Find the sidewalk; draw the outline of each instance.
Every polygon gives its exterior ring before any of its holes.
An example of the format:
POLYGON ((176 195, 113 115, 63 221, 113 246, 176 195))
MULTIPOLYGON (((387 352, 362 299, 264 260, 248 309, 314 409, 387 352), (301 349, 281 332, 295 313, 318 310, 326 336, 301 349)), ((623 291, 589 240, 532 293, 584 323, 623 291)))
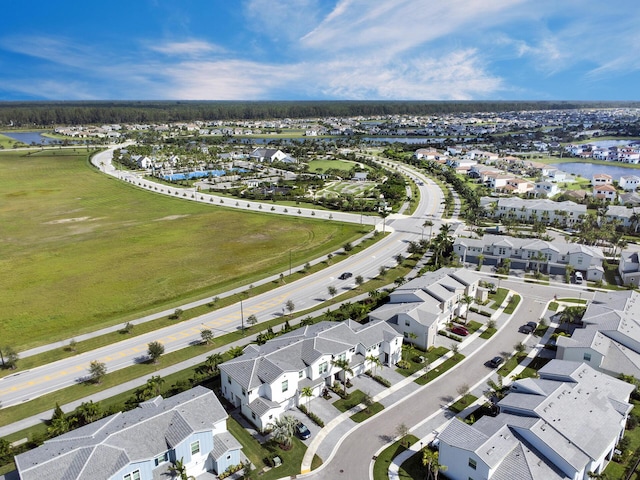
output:
MULTIPOLYGON (((352 415, 364 409, 365 405, 361 404, 346 412, 342 413, 332 420, 318 433, 305 452, 301 467, 301 474, 311 473, 311 463, 315 454, 320 450, 334 452, 342 440, 356 424, 349 419, 352 415), (339 433, 334 432, 340 426, 344 427, 344 422, 350 422, 351 426, 345 432, 342 427, 339 433), (325 443, 329 444, 329 449, 325 443)), ((427 385, 416 388, 415 380, 425 374, 424 370, 420 370, 410 376, 406 377, 401 381, 372 397, 374 402, 379 402, 392 395, 402 397, 427 387, 427 385)), ((487 328, 484 324, 480 329, 467 337, 459 344, 458 351, 466 356, 480 348, 483 343, 476 341, 487 328)), ((497 321, 497 326, 499 330, 505 327, 509 320, 517 311, 512 315, 504 315, 503 313, 511 297, 515 292, 510 291, 500 307, 492 314, 491 318, 497 321)), ((437 369, 441 364, 454 355, 451 350, 430 365, 430 370, 437 369)), ((329 459, 322 458, 326 463, 329 459)), ((449 372, 457 367, 454 366, 449 372)))
MULTIPOLYGON (((456 415, 447 408, 462 397, 452 399, 441 411, 434 414, 412 429, 412 434, 418 436, 420 440, 394 458, 389 467, 388 474, 389 480, 400 480, 399 470, 402 464, 429 444, 436 438, 438 431, 442 430, 449 421, 455 416, 462 419, 467 417, 487 401, 484 396, 485 385, 489 378, 493 377, 497 380, 497 372, 491 372, 470 388, 470 393, 477 397, 476 401, 456 415)), ((512 370, 509 375, 503 379, 503 385, 507 387, 512 381, 512 377, 519 375, 541 351, 548 342, 558 325, 557 323, 549 323, 549 327, 536 345, 528 352, 527 357, 512 370)), ((549 321, 547 314, 550 301, 545 305, 545 320, 549 321)), ((533 333, 527 336, 526 341, 533 339, 533 333)), ((504 304, 508 303, 506 298, 504 304)))

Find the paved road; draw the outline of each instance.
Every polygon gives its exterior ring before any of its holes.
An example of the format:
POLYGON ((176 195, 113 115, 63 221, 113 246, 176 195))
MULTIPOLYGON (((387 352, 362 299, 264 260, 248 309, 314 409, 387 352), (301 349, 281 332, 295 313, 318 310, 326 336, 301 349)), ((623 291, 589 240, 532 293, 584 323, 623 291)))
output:
MULTIPOLYGON (((387 228, 392 233, 365 251, 333 265, 322 271, 258 296, 245 300, 242 305, 236 304, 184 322, 63 360, 5 377, 0 380, 0 395, 3 407, 15 405, 74 384, 85 379, 90 361, 98 360, 106 364, 109 372, 129 366, 146 358, 147 343, 158 340, 164 344, 166 353, 187 347, 200 338, 200 331, 204 328, 210 328, 217 334, 232 331, 241 326, 241 310, 244 318, 254 313, 260 322, 283 314, 285 303, 289 300, 294 302, 296 311, 309 308, 329 299, 328 286, 334 286, 340 291, 355 288, 354 277, 361 274, 365 280, 378 276, 380 266, 394 266, 393 258, 400 253, 406 255, 407 243, 421 239, 425 234, 422 224, 427 216, 435 221, 434 230, 438 228, 437 216, 441 210, 442 194, 437 186, 427 178, 422 178, 420 203, 413 218, 397 215, 386 219, 387 228), (354 276, 347 280, 338 280, 338 276, 345 270, 353 272, 354 276)), ((94 155, 94 160, 105 172, 113 168, 107 156, 94 155)), ((117 175, 128 174, 113 170, 117 175)))
MULTIPOLYGON (((457 389, 461 384, 473 385, 491 371, 485 364, 487 360, 504 352, 513 353, 513 346, 527 337, 518 331, 519 326, 531 320, 536 321, 543 315, 546 304, 556 294, 560 296, 575 296, 576 288, 559 285, 547 286, 527 284, 517 280, 503 280, 501 286, 510 288, 520 293, 523 299, 516 312, 500 331, 479 349, 470 354, 456 367, 421 389, 407 395, 403 400, 384 410, 368 421, 358 425, 335 445, 332 456, 328 458, 320 469, 299 477, 307 479, 337 479, 342 478, 352 480, 369 479, 374 455, 394 438, 397 426, 403 423, 410 427, 441 411, 443 406, 458 395, 457 389)), ((593 295, 585 293, 582 298, 593 295)))

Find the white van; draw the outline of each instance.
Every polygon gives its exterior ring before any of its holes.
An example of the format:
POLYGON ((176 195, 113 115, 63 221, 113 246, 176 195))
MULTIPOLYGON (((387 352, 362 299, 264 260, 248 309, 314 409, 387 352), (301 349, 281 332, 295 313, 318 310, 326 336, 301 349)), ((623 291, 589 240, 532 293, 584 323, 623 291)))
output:
POLYGON ((577 271, 575 273, 575 280, 576 284, 582 284, 583 280, 583 276, 581 272, 577 271))

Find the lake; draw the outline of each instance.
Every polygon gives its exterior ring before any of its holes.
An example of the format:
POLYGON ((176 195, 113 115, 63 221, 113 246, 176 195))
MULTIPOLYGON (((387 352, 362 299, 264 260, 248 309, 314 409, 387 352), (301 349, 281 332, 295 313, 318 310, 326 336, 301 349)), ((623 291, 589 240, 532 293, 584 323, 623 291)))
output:
POLYGON ((605 165, 582 162, 574 162, 570 163, 550 164, 554 167, 565 172, 581 176, 588 179, 592 178, 593 174, 602 173, 607 174, 612 176, 614 180, 619 180, 620 176, 627 175, 635 175, 640 177, 640 169, 636 168, 620 166, 619 164, 605 165))
MULTIPOLYGON (((58 143, 58 140, 46 137, 43 136, 41 132, 0 132, 1 134, 28 145, 36 144, 37 145, 46 145, 58 143)), ((51 133, 49 132, 43 132, 46 133, 51 133)))

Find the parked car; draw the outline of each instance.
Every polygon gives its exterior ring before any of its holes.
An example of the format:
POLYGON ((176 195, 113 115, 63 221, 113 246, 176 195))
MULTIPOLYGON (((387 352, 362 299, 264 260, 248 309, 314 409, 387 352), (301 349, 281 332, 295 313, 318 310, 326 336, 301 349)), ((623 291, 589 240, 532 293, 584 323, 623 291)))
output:
POLYGON ((583 276, 581 272, 576 271, 575 274, 575 283, 578 284, 582 284, 583 280, 583 276))
POLYGON ((451 332, 458 335, 462 336, 466 336, 470 333, 468 331, 465 327, 458 325, 451 328, 451 332))
POLYGON ((538 326, 536 322, 531 321, 521 327, 520 330, 523 333, 529 334, 535 331, 537 327, 538 326))
POLYGON ((298 423, 296 427, 296 432, 300 439, 305 440, 311 437, 311 433, 308 428, 302 423, 298 423))
POLYGON ((351 277, 352 277, 353 274, 350 272, 343 272, 338 278, 341 280, 345 280, 351 277))
POLYGON ((504 358, 500 356, 494 356, 489 362, 489 366, 493 368, 497 368, 498 367, 504 362, 504 358))

